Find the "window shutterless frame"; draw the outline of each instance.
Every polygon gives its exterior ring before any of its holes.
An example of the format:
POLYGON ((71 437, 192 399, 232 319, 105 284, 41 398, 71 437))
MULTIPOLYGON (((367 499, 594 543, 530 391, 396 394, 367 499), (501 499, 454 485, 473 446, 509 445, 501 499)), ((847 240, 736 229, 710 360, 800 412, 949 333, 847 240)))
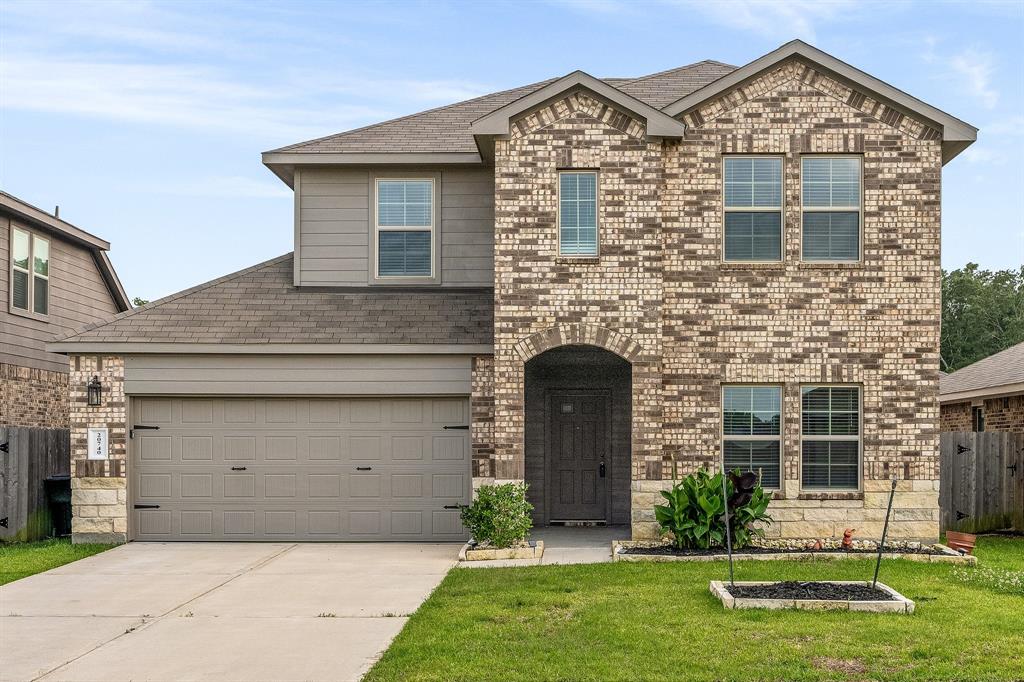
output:
POLYGON ((51 258, 51 240, 32 231, 16 225, 12 221, 9 235, 9 276, 10 280, 9 311, 17 315, 44 320, 48 318, 50 293, 49 284, 49 270, 51 258), (15 293, 15 282, 17 275, 23 275, 25 282, 25 307, 20 306, 15 293), (27 258, 24 266, 18 263, 16 249, 21 239, 27 247, 27 258))
POLYGON ((799 385, 800 408, 799 475, 800 491, 816 494, 861 492, 863 488, 863 448, 864 426, 863 412, 864 400, 864 389, 862 384, 848 383, 807 383, 799 385), (815 388, 855 388, 857 392, 857 404, 858 430, 855 436, 805 435, 803 426, 804 416, 803 398, 805 389, 815 388), (857 470, 856 475, 857 483, 855 487, 844 488, 836 487, 809 487, 804 485, 804 440, 815 441, 836 441, 857 442, 857 470))
POLYGON ((720 197, 722 209, 720 241, 721 262, 726 263, 757 264, 776 264, 784 262, 786 257, 786 160, 783 154, 722 154, 720 167, 721 177, 720 197), (726 196, 726 166, 729 159, 778 159, 780 164, 780 199, 778 207, 741 207, 737 206, 727 207, 726 196), (780 217, 779 258, 773 260, 751 259, 753 260, 728 259, 726 255, 726 225, 728 213, 778 213, 780 217))
POLYGON ((371 247, 373 251, 373 269, 371 275, 371 283, 408 284, 439 284, 438 243, 439 199, 438 187, 440 173, 426 173, 422 175, 395 176, 377 175, 372 176, 373 188, 371 199, 371 213, 373 217, 373 235, 371 247), (379 193, 381 182, 430 182, 431 192, 430 224, 421 226, 392 226, 380 224, 379 193), (381 232, 424 232, 430 234, 430 274, 395 275, 381 275, 380 270, 380 236, 381 232))
POLYGON ((600 213, 601 209, 600 194, 600 175, 597 169, 574 169, 570 170, 558 170, 556 180, 556 198, 557 206, 555 227, 557 250, 556 254, 557 258, 596 259, 600 258, 601 246, 601 240, 600 213), (562 176, 571 174, 582 175, 593 175, 595 179, 595 241, 596 247, 594 254, 568 254, 562 252, 562 195, 562 176))
POLYGON ((863 262, 864 242, 864 156, 860 154, 809 153, 800 155, 800 182, 799 186, 800 198, 800 262, 816 264, 844 264, 859 263, 863 262), (804 200, 804 160, 815 158, 819 159, 850 158, 857 159, 859 168, 858 182, 859 184, 858 205, 852 206, 806 207, 804 200), (804 214, 809 213, 823 213, 852 212, 857 211, 858 217, 858 251, 856 259, 807 259, 804 255, 804 214))
POLYGON ((782 437, 785 432, 785 392, 783 384, 757 383, 729 383, 721 385, 720 390, 719 449, 720 465, 725 467, 725 449, 727 440, 750 442, 777 442, 779 446, 778 464, 779 468, 779 483, 778 487, 770 486, 762 486, 767 490, 779 490, 783 489, 785 478, 784 460, 785 456, 785 445, 782 437), (757 434, 745 435, 731 435, 725 433, 726 413, 726 390, 734 388, 770 388, 778 391, 779 399, 779 433, 774 435, 757 434))

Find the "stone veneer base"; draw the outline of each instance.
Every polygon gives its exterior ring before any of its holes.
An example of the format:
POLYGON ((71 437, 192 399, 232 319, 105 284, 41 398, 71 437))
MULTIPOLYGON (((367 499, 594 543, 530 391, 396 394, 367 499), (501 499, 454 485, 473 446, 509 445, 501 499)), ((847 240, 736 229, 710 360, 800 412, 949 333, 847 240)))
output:
MULTIPOLYGON (((736 598, 731 595, 725 582, 721 581, 710 581, 710 591, 715 597, 719 598, 726 609, 795 609, 821 611, 851 611, 910 614, 914 612, 915 603, 881 582, 876 587, 894 596, 894 600, 886 601, 809 600, 736 598)), ((773 581, 753 581, 749 582, 735 582, 734 585, 751 586, 773 584, 773 581)), ((850 584, 862 584, 871 585, 870 581, 821 581, 837 585, 850 584)))
MULTIPOLYGON (((729 558, 727 553, 705 554, 696 555, 628 554, 620 553, 620 548, 627 548, 651 546, 651 542, 614 540, 612 544, 612 554, 614 562, 692 562, 725 561, 729 558)), ((804 561, 862 559, 870 559, 878 556, 874 552, 823 552, 809 551, 803 552, 752 553, 737 552, 732 555, 734 560, 779 561, 804 561)), ((975 565, 978 560, 974 555, 961 555, 945 545, 936 544, 932 546, 943 551, 943 555, 895 552, 883 552, 882 557, 886 559, 901 559, 924 563, 946 563, 968 565, 975 565)))

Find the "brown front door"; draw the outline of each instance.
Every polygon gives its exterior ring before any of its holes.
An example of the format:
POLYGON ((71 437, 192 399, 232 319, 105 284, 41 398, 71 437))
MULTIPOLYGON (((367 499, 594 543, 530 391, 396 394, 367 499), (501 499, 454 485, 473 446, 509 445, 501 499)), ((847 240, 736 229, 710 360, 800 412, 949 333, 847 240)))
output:
POLYGON ((547 460, 548 519, 553 522, 564 521, 607 521, 610 462, 608 460, 608 396, 600 392, 567 391, 550 393, 548 401, 547 460))

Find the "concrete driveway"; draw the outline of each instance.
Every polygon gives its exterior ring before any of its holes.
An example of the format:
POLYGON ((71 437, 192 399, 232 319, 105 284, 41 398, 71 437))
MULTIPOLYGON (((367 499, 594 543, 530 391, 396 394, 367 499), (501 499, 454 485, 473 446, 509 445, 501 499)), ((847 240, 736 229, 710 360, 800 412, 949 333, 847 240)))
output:
POLYGON ((453 544, 281 544, 134 543, 0 587, 0 680, 135 680, 358 680, 455 563, 459 547, 453 544))

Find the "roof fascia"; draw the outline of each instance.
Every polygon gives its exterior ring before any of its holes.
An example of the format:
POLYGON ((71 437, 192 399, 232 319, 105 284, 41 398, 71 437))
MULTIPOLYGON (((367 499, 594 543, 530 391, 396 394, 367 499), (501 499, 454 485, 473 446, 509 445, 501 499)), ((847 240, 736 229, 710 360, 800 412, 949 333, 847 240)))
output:
POLYGON ((995 398, 1024 393, 1024 382, 1001 385, 999 386, 993 386, 944 394, 940 394, 939 401, 942 404, 954 403, 974 398, 995 398))
POLYGON ((70 240, 94 249, 110 250, 110 243, 35 207, 19 200, 9 195, 0 193, 0 207, 35 226, 54 232, 70 240))
POLYGON ((262 162, 290 187, 293 187, 295 166, 342 165, 346 166, 359 165, 373 166, 390 165, 480 165, 484 162, 479 153, 473 152, 411 152, 352 153, 334 152, 329 153, 309 152, 264 152, 262 156, 262 162))
POLYGON ((118 305, 119 312, 123 312, 133 308, 132 303, 127 294, 106 251, 99 251, 94 252, 98 267, 116 304, 118 305))
POLYGON ((493 345, 489 344, 271 344, 203 344, 177 343, 123 342, 96 342, 67 340, 49 343, 45 346, 48 352, 68 354, 79 353, 83 354, 100 353, 125 354, 245 354, 249 355, 314 354, 356 355, 375 354, 449 354, 488 355, 494 352, 493 345))

